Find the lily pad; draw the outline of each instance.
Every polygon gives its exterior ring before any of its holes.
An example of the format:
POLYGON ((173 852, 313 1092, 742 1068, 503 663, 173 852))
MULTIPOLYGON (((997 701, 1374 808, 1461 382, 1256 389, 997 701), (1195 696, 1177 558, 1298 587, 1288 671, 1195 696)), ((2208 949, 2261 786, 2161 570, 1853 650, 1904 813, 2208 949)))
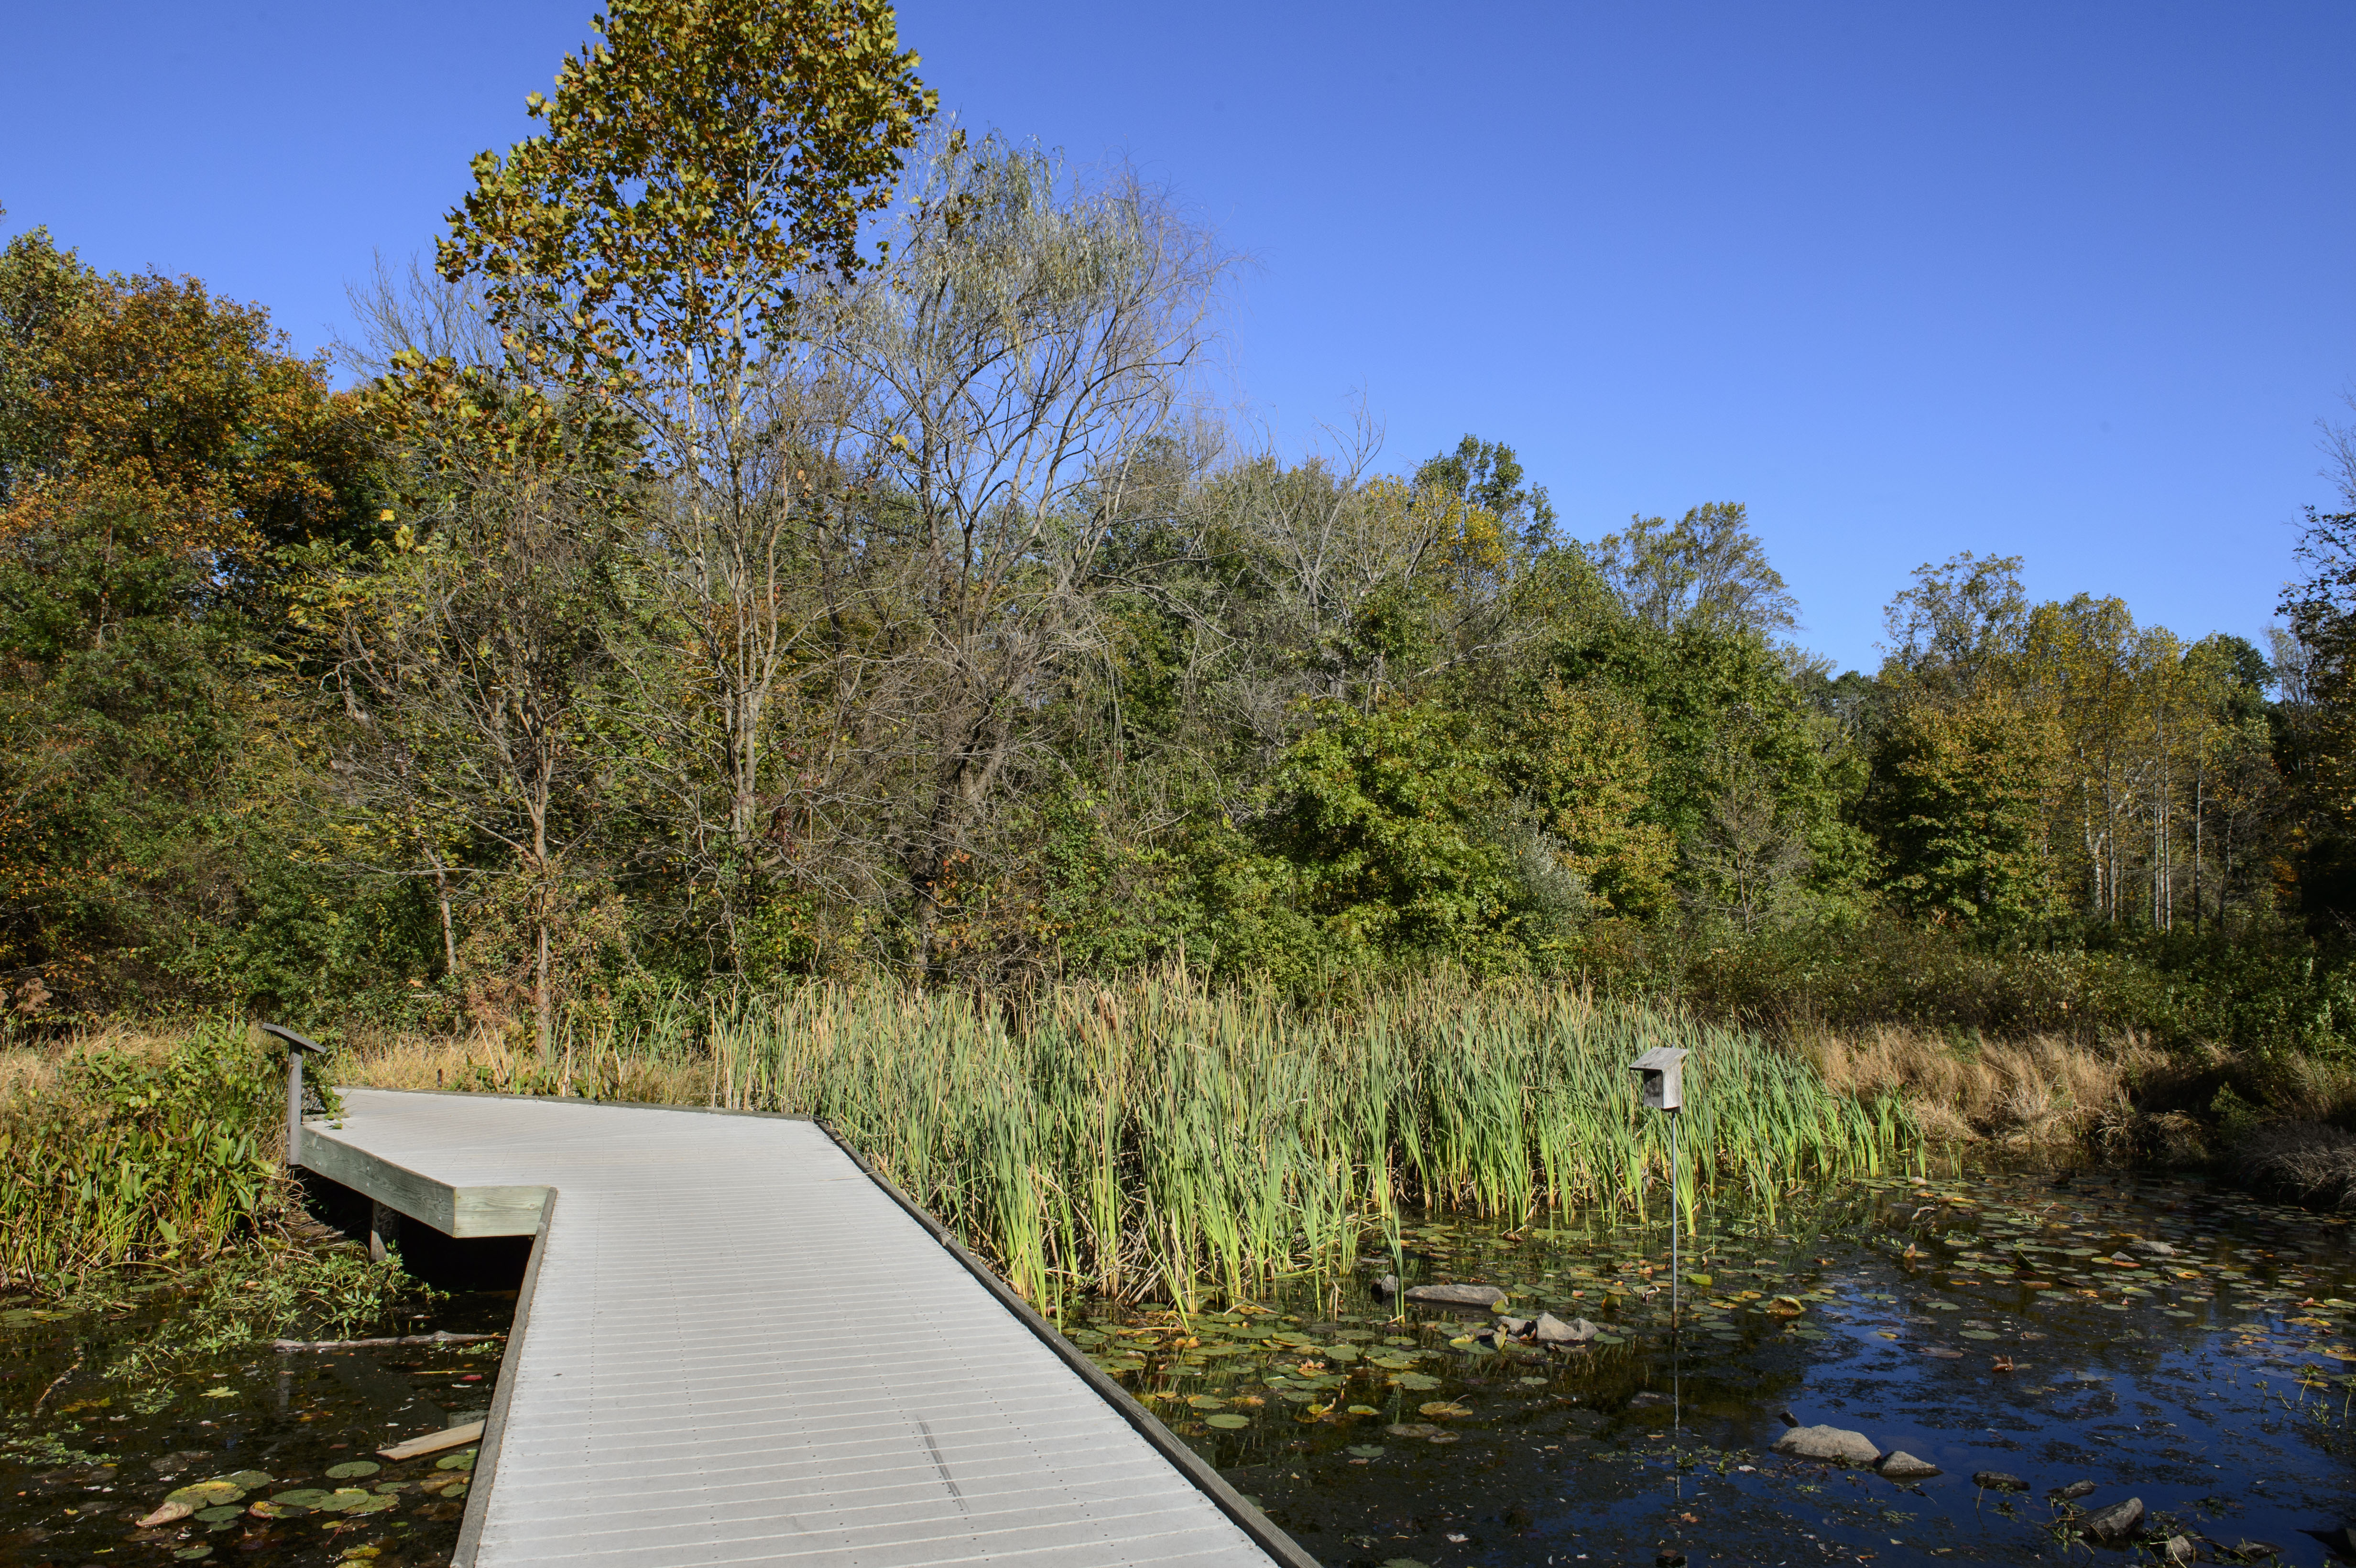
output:
POLYGON ((274 1478, 267 1473, 255 1469, 248 1469, 231 1473, 221 1478, 234 1485, 252 1490, 273 1484, 274 1478))
POLYGON ((213 1551, 212 1546, 199 1543, 175 1550, 172 1554, 176 1559, 192 1561, 210 1556, 213 1551))
POLYGON ((442 1458, 436 1462, 436 1468, 445 1470, 471 1470, 477 1452, 472 1448, 442 1458))
POLYGON ((166 1495, 166 1502, 187 1503, 193 1509, 236 1503, 245 1497, 245 1488, 227 1479, 215 1479, 183 1487, 166 1495))
POLYGON ((336 1465, 327 1468, 325 1473, 330 1478, 341 1479, 364 1477, 375 1474, 380 1469, 380 1466, 371 1461, 355 1460, 336 1465))
POLYGON ((226 1523, 242 1517, 245 1511, 241 1506, 229 1504, 211 1507, 198 1510, 192 1516, 198 1520, 210 1525, 226 1523))
POLYGON ((1227 1401, 1212 1395, 1198 1393, 1187 1396, 1186 1403, 1196 1410, 1212 1411, 1225 1409, 1227 1401))
POLYGON ((1966 1328, 1960 1331, 1960 1337, 1976 1340, 1991 1341, 1999 1339, 2000 1335, 1990 1330, 1972 1328, 1966 1328))
POLYGON ((328 1499, 330 1493, 325 1489, 311 1488, 298 1488, 274 1494, 269 1500, 277 1506, 307 1509, 316 1509, 328 1499))
POLYGON ((1428 1402, 1419 1406, 1419 1414, 1436 1419, 1470 1416, 1472 1413, 1470 1409, 1453 1401, 1428 1402))
POLYGON ((368 1493, 338 1510, 350 1517, 389 1511, 398 1506, 399 1499, 394 1496, 377 1493, 368 1493))
POLYGON ((374 1495, 361 1488, 340 1488, 329 1494, 314 1506, 320 1511, 336 1512, 359 1511, 374 1501, 374 1495))
POLYGON ((1210 1426, 1226 1430, 1240 1429, 1250 1425, 1249 1417, 1231 1413, 1206 1415, 1205 1422, 1210 1426))
POLYGON ((1386 1451, 1381 1445, 1355 1445, 1348 1447, 1346 1451, 1352 1456, 1365 1458, 1373 1458, 1381 1456, 1386 1451))
POLYGON ((1409 1392, 1425 1392, 1440 1387, 1440 1380, 1423 1374, 1410 1372, 1395 1375, 1388 1380, 1390 1385, 1409 1392))

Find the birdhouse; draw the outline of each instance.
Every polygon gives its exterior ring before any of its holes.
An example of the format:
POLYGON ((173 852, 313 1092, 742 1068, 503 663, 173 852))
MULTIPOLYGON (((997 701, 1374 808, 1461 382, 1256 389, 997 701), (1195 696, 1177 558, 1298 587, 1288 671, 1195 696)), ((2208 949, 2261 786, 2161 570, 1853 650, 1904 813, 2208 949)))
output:
POLYGON ((1682 1109, 1682 1067, 1688 1051, 1683 1049, 1662 1047, 1647 1051, 1628 1065, 1629 1069, 1640 1076, 1640 1099, 1645 1107, 1663 1111, 1677 1111, 1682 1109))

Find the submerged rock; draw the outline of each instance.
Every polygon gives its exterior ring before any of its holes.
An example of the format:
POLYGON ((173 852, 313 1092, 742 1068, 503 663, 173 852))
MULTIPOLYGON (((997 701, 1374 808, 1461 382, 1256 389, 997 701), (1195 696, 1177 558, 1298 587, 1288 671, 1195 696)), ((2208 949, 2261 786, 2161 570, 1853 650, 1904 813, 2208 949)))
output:
POLYGON ((2145 1514, 2144 1505, 2139 1499, 2131 1499, 2088 1515, 2078 1526, 2082 1534, 2099 1542, 2113 1543, 2127 1540, 2139 1532, 2145 1514))
POLYGON ((1872 1465, 1881 1456, 1878 1446, 1860 1433, 1825 1425, 1793 1428, 1775 1442, 1772 1451, 1787 1456, 1823 1461, 1872 1465))
POLYGON ((2165 1541, 2159 1550, 2161 1561, 2171 1563, 2190 1563, 2197 1560, 2197 1545, 2189 1536, 2176 1535, 2165 1541))
POLYGON ((2177 1255, 2177 1249, 2169 1243, 2148 1239, 2136 1239, 2130 1243, 2130 1250, 2145 1255, 2158 1257, 2172 1257, 2177 1255))
POLYGON ((1943 1473, 1938 1467, 1902 1451, 1895 1451, 1883 1456, 1876 1467, 1884 1477, 1898 1480, 1920 1479, 1937 1476, 1943 1473))
POLYGON ((1542 1311, 1536 1322, 1535 1336, 1539 1344, 1580 1344, 1591 1339, 1601 1331, 1598 1326, 1582 1317, 1566 1322, 1542 1311))
POLYGON ((1404 1295, 1408 1301, 1420 1304, 1494 1307, 1508 1299, 1510 1294, 1498 1286, 1474 1284, 1444 1284, 1420 1285, 1408 1288, 1404 1295))
POLYGON ((2028 1490, 2029 1483, 2022 1478, 2006 1472, 1984 1470, 1974 1474, 1972 1478, 1976 1486, 1987 1489, 2003 1490, 2028 1490))
POLYGON ((2097 1488, 2092 1480, 2082 1479, 2061 1487, 2049 1489, 2049 1497, 2061 1500, 2070 1501, 2087 1496, 2097 1488))

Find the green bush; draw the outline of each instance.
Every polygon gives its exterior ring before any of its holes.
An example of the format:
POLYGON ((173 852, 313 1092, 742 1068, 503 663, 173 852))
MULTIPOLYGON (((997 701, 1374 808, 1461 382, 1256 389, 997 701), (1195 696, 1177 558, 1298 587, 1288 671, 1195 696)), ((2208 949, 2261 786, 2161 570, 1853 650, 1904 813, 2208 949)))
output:
POLYGON ((210 1259, 278 1217, 292 1192, 281 1168, 279 1141, 284 1096, 274 1063, 241 1029, 209 1024, 198 1028, 162 1055, 103 1049, 79 1050, 47 1089, 18 1088, 0 1106, 0 1285, 52 1284, 127 1263, 183 1263, 210 1259))

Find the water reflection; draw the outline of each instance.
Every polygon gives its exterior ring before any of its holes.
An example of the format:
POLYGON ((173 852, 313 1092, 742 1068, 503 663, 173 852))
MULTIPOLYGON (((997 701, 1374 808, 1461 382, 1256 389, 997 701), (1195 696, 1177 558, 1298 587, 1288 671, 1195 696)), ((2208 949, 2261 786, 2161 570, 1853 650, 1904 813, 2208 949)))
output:
POLYGON ((1549 1350, 1488 1334, 1489 1318, 1398 1309, 1368 1291, 1275 1294, 1258 1310, 1189 1317, 1153 1314, 1076 1327, 1075 1334, 1323 1560, 1334 1563, 1647 1563, 1681 1552, 1697 1563, 2051 1560, 2106 1506, 2140 1499, 2146 1547, 2180 1536, 2201 1552, 2265 1541, 2292 1562, 2324 1561, 2315 1532, 2347 1524, 2351 1511, 2348 1323, 2356 1314, 2345 1223, 2184 1182, 2005 1172, 1936 1182, 1877 1182, 1766 1210, 1721 1204, 1688 1252, 1685 1320, 1670 1332, 1665 1230, 1564 1217, 1524 1231, 1434 1220, 1408 1233, 1409 1276, 1506 1285, 1515 1312, 1587 1316, 1607 1330, 1583 1350, 1549 1350), (1943 1473, 1908 1481, 1771 1452, 1787 1429, 1821 1424, 1928 1461, 1943 1473), (1974 1485, 1998 1471, 2027 1481, 2025 1492, 1974 1485))

